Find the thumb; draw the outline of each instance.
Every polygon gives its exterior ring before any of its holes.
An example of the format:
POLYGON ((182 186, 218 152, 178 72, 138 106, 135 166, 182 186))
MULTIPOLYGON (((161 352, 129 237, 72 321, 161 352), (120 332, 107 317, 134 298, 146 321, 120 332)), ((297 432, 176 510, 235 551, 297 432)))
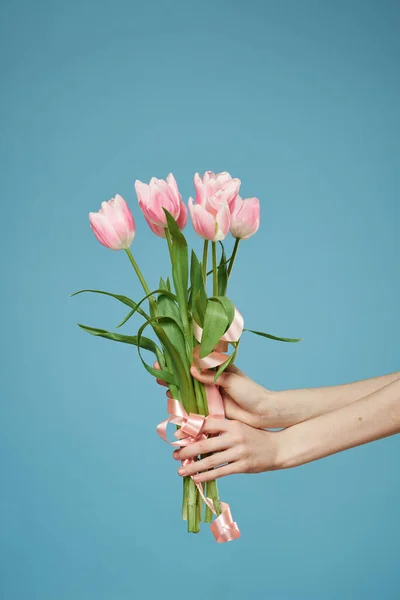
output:
POLYGON ((235 402, 230 396, 225 393, 222 394, 225 411, 226 418, 231 420, 240 421, 248 425, 258 428, 259 426, 257 417, 247 410, 244 409, 235 402))

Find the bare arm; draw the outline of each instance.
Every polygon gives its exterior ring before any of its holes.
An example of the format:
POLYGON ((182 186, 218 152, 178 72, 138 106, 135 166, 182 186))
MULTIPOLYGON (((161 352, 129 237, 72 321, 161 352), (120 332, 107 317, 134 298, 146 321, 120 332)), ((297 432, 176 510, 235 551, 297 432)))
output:
POLYGON ((180 449, 173 454, 176 459, 183 460, 196 457, 200 454, 215 453, 200 460, 181 467, 178 471, 180 475, 192 475, 197 483, 236 473, 253 473, 295 467, 362 444, 395 434, 400 432, 400 378, 352 403, 322 415, 280 431, 272 431, 256 429, 237 421, 209 418, 205 424, 204 431, 215 436, 180 449))
MULTIPOLYGON (((345 406, 361 398, 378 390, 392 382, 400 378, 400 372, 337 386, 317 388, 280 391, 276 392, 268 390, 248 378, 245 374, 235 367, 231 367, 219 377, 218 382, 223 395, 227 418, 238 420, 257 428, 284 428, 299 423, 345 406)), ((201 371, 192 366, 192 375, 205 384, 213 383, 214 373, 209 371, 201 371)))
POLYGON ((395 434, 400 432, 400 379, 396 379, 383 387, 373 391, 364 397, 338 409, 292 427, 280 432, 281 437, 277 459, 278 468, 285 468, 297 466, 357 446, 395 434))
POLYGON ((341 385, 328 387, 292 390, 287 390, 280 392, 270 392, 270 396, 278 422, 280 423, 279 427, 284 427, 310 419, 319 416, 350 404, 364 397, 377 391, 400 378, 400 372, 394 373, 341 385))

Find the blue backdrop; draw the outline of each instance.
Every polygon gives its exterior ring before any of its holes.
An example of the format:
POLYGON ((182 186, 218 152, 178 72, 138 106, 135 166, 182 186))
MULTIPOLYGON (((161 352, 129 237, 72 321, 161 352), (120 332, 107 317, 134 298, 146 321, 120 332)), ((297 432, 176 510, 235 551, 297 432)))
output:
MULTIPOLYGON (((181 483, 169 448, 156 437, 154 425, 165 417, 165 396, 137 361, 136 349, 86 335, 75 322, 112 329, 126 312, 116 301, 102 297, 68 297, 71 292, 89 286, 139 298, 142 293, 125 256, 100 247, 89 229, 87 213, 118 192, 128 200, 139 225, 132 251, 152 284, 169 271, 164 242, 151 234, 137 208, 132 181, 175 173, 185 200, 191 194, 194 171, 227 170, 242 179, 243 196, 259 196, 263 208, 260 233, 242 246, 230 292, 250 327, 305 339, 300 345, 285 345, 257 338, 244 340, 238 364, 259 382, 273 389, 332 385, 398 370, 400 353, 399 126, 399 2, 387 0, 184 1, 86 0, 3 1, 0 38, 3 87, 1 100, 2 304, 2 391, 0 423, 0 600, 123 600, 152 597, 235 600, 243 597, 284 600, 399 598, 399 437, 393 437, 289 471, 220 480, 221 497, 229 501, 243 533, 241 541, 217 546, 206 526, 200 536, 188 535, 180 518, 181 483)), ((189 240, 199 249, 200 243, 188 229, 189 240)), ((129 323, 126 332, 136 332, 138 321, 129 323)))

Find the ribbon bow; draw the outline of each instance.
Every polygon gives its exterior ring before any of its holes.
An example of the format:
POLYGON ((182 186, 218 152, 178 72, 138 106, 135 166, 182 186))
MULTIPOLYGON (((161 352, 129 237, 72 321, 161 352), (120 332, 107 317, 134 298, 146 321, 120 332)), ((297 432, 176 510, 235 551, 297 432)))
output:
MULTIPOLYGON (((158 435, 165 441, 173 446, 177 446, 182 447, 207 438, 207 435, 201 432, 207 417, 192 413, 188 414, 179 400, 168 398, 168 412, 171 416, 157 426, 158 435), (175 433, 176 441, 169 442, 166 432, 169 423, 181 426, 175 433)), ((240 532, 237 523, 233 519, 228 503, 221 502, 222 513, 211 523, 210 528, 217 542, 222 543, 236 539, 240 537, 240 532)), ((196 486, 203 500, 215 515, 218 515, 213 502, 210 498, 205 496, 202 483, 195 483, 196 486)), ((193 459, 187 459, 181 462, 184 466, 193 462, 193 459)))
MULTIPOLYGON (((165 441, 173 446, 183 447, 208 438, 207 434, 201 432, 207 417, 193 413, 188 414, 179 400, 168 397, 168 413, 170 417, 157 426, 157 433, 165 441), (176 441, 170 442, 167 437, 167 427, 170 423, 181 427, 174 434, 176 441)), ((206 497, 201 483, 195 483, 202 498, 209 508, 218 517, 211 523, 210 528, 217 542, 222 543, 240 538, 240 533, 237 523, 233 519, 228 503, 220 502, 222 513, 218 516, 213 502, 210 498, 206 497)), ((209 412, 209 416, 225 418, 224 406, 221 395, 216 385, 205 385, 209 412)), ((228 356, 215 348, 207 357, 199 359, 200 344, 193 350, 194 362, 197 367, 208 369, 221 365, 227 360, 228 356)), ((231 325, 220 341, 225 344, 238 340, 243 330, 243 317, 235 308, 235 316, 231 325)), ((194 323, 194 334, 197 340, 201 342, 202 329, 194 323)), ((194 462, 194 459, 187 459, 181 462, 183 466, 194 462)))

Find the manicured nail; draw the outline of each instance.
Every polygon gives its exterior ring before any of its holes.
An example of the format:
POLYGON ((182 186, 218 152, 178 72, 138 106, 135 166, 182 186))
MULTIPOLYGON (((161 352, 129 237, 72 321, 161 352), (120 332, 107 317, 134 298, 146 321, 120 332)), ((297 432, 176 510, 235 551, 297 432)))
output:
POLYGON ((184 467, 180 467, 178 471, 179 475, 182 475, 183 476, 187 474, 187 472, 185 468, 184 467))

